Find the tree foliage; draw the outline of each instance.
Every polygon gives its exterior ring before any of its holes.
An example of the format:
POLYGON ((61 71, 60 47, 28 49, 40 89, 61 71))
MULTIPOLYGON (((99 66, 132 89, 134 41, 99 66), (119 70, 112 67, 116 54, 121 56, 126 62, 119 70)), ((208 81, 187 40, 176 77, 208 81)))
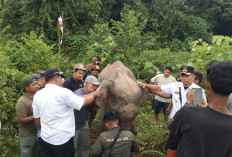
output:
POLYGON ((193 66, 197 68, 196 69, 200 71, 205 72, 206 67, 213 61, 232 61, 232 38, 227 36, 214 36, 212 40, 212 44, 209 44, 200 39, 199 41, 196 41, 192 43, 193 47, 192 46, 191 60, 189 60, 189 63, 192 63, 193 66))
POLYGON ((57 62, 57 36, 58 26, 57 19, 61 14, 63 17, 64 28, 63 41, 61 48, 61 69, 66 75, 70 75, 73 64, 81 62, 85 64, 89 63, 93 57, 105 57, 106 61, 101 64, 101 69, 109 63, 120 60, 131 69, 137 79, 145 79, 149 80, 157 71, 163 71, 164 67, 168 66, 172 66, 174 70, 174 77, 178 74, 179 70, 182 65, 192 65, 198 70, 204 73, 207 66, 211 61, 218 60, 232 60, 232 41, 231 37, 232 31, 232 2, 228 0, 131 0, 118 1, 120 0, 73 0, 69 1, 59 0, 55 1, 45 0, 8 0, 4 6, 2 1, 2 7, 0 7, 0 26, 1 30, 0 35, 0 105, 2 124, 3 128, 0 137, 4 146, 3 156, 11 156, 18 155, 18 148, 19 144, 17 130, 17 123, 15 115, 15 104, 22 92, 20 83, 23 76, 34 73, 40 69, 44 70, 50 67, 55 67, 57 62))

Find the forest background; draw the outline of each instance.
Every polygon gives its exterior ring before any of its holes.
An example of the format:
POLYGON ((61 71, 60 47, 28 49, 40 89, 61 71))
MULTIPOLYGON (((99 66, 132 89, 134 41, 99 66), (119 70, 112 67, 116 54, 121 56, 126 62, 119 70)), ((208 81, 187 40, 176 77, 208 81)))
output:
MULTIPOLYGON (((107 59, 100 65, 102 69, 107 64, 115 61, 120 60, 131 69, 137 79, 145 79, 150 80, 158 70, 162 72, 164 67, 169 65, 173 67, 174 71, 173 75, 177 76, 179 68, 183 65, 190 65, 194 67, 205 75, 205 69, 210 62, 216 60, 232 60, 232 0, 57 0, 53 1, 49 0, 0 0, 0 110, 2 125, 0 138, 3 144, 3 149, 2 156, 18 156, 19 152, 18 124, 15 115, 15 105, 18 99, 22 94, 21 79, 26 75, 32 74, 41 69, 46 70, 47 68, 57 66, 58 28, 58 16, 63 15, 64 31, 62 38, 60 68, 68 76, 70 76, 73 65, 80 62, 86 64, 90 62, 94 56, 103 57, 107 59)), ((141 131, 138 137, 140 141, 141 153, 146 152, 150 150, 162 152, 163 144, 166 139, 162 137, 163 126, 162 123, 156 126, 152 125, 153 114, 148 100, 141 108, 141 112, 137 119, 137 128, 141 131)))

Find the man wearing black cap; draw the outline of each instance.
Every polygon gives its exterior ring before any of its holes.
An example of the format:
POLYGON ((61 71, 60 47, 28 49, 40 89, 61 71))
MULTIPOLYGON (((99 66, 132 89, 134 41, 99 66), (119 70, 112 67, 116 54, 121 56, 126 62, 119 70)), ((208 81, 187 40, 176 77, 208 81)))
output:
POLYGON ((32 76, 36 81, 38 86, 39 86, 38 90, 39 90, 43 89, 46 83, 45 78, 45 71, 41 70, 38 70, 38 72, 33 74, 32 76))
MULTIPOLYGON (((205 85, 207 91, 209 96, 209 105, 204 108, 200 108, 194 107, 190 105, 186 105, 175 114, 173 122, 169 125, 170 133, 168 144, 167 157, 176 157, 174 156, 183 157, 187 156, 190 157, 232 157, 232 135, 231 137, 232 129, 232 114, 228 111, 227 106, 228 97, 232 90, 232 62, 226 61, 222 62, 214 63, 209 67, 207 69, 207 79, 205 85)), ((187 102, 191 104, 193 97, 187 97, 187 102)))
POLYGON ((37 82, 38 86, 39 86, 39 90, 44 88, 46 83, 45 78, 45 71, 41 70, 39 70, 38 69, 37 74, 39 74, 40 77, 39 78, 37 82))
MULTIPOLYGON (((177 111, 186 104, 186 96, 187 92, 188 92, 194 88, 202 88, 197 85, 193 83, 194 79, 194 74, 193 76, 194 70, 194 68, 190 66, 182 66, 181 69, 180 76, 181 82, 177 82, 171 83, 167 85, 160 85, 162 86, 156 85, 146 84, 139 82, 137 84, 144 88, 148 88, 151 92, 154 91, 154 92, 159 91, 161 91, 166 94, 170 94, 172 96, 173 108, 170 115, 170 119, 171 121, 177 111)), ((206 101, 204 90, 203 91, 203 101, 205 105, 206 101)), ((158 96, 158 93, 157 94, 158 96)))
POLYGON ((74 109, 80 110, 82 107, 92 103, 96 98, 100 96, 100 91, 98 88, 94 93, 87 94, 81 97, 76 95, 71 91, 67 89, 62 87, 63 83, 62 82, 62 78, 65 77, 57 68, 51 68, 46 70, 45 75, 46 84, 44 89, 36 93, 33 100, 33 114, 35 123, 37 128, 41 127, 41 138, 40 142, 41 150, 41 157, 74 157, 74 147, 73 138, 75 131, 74 109))
POLYGON ((20 145, 20 156, 23 157, 35 157, 39 156, 39 147, 36 135, 36 128, 34 122, 33 114, 32 109, 32 101, 34 96, 38 89, 38 87, 35 80, 34 80, 32 76, 29 76, 22 79, 22 84, 24 92, 25 92, 23 96, 20 97, 16 105, 16 113, 17 119, 19 123, 19 127, 20 145))

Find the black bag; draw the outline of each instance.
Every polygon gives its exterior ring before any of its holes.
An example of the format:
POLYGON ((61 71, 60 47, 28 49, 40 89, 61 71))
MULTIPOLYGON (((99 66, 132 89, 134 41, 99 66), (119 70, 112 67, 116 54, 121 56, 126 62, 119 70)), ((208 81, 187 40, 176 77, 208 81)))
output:
POLYGON ((110 151, 109 147, 108 149, 106 149, 101 153, 99 157, 109 157, 111 149, 110 151))
POLYGON ((121 132, 121 130, 120 128, 116 136, 111 144, 109 148, 105 149, 99 156, 100 157, 109 157, 112 147, 114 146, 121 132))

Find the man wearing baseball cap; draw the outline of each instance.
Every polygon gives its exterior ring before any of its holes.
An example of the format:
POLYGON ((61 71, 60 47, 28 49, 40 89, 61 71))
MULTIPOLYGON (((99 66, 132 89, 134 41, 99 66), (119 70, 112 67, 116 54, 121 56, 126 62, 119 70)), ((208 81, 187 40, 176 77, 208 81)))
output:
POLYGON ((72 72, 72 76, 69 78, 64 82, 63 87, 67 88, 74 92, 76 90, 83 87, 83 83, 82 79, 83 75, 86 70, 83 64, 79 63, 77 64, 75 64, 72 72))
POLYGON ((41 151, 41 157, 74 157, 74 148, 73 137, 75 133, 75 124, 74 113, 73 109, 81 110, 81 108, 90 104, 98 97, 100 96, 100 90, 98 89, 94 92, 92 92, 81 97, 76 95, 68 89, 62 87, 62 78, 66 77, 56 68, 48 68, 45 73, 45 77, 46 83, 45 88, 36 93, 33 100, 33 114, 35 123, 37 128, 41 127, 41 137, 40 141, 41 151))
POLYGON ((32 101, 34 96, 38 89, 38 87, 35 80, 34 80, 32 76, 27 76, 29 77, 24 77, 22 80, 22 84, 23 90, 25 93, 19 99, 16 105, 16 113, 17 119, 19 123, 19 127, 20 145, 20 156, 23 157, 35 157, 39 156, 39 147, 36 135, 36 128, 34 122, 33 114, 32 109, 32 101))
MULTIPOLYGON (((232 114, 228 111, 227 104, 228 99, 229 95, 232 91, 232 62, 228 61, 219 61, 211 64, 207 69, 207 75, 205 85, 205 89, 207 90, 209 98, 209 105, 204 108, 198 108, 186 105, 177 112, 172 123, 171 123, 169 127, 170 133, 169 138, 167 144, 167 157, 182 157, 186 156, 197 157, 232 157, 232 138, 231 134, 232 130, 232 114)), ((187 101, 190 105, 194 98, 194 96, 187 95, 187 101)))
MULTIPOLYGON (((83 107, 79 110, 74 109, 75 121, 75 134, 74 141, 75 155, 76 157, 78 153, 80 157, 87 157, 89 156, 90 148, 90 137, 89 139, 90 133, 88 123, 88 116, 89 110, 92 105, 95 105, 95 103, 91 103, 90 105, 83 107)), ((75 94, 79 96, 88 94, 93 92, 96 91, 96 90, 100 84, 95 76, 88 76, 85 81, 85 86, 82 88, 77 89, 79 90, 74 91, 75 94)))
POLYGON ((41 70, 38 70, 36 74, 35 72, 32 76, 37 82, 38 87, 39 86, 38 90, 39 90, 43 89, 46 83, 45 78, 45 71, 41 70))
MULTIPOLYGON (((160 85, 162 86, 156 85, 146 84, 139 82, 137 84, 144 88, 147 88, 152 92, 162 91, 162 93, 168 94, 172 97, 173 107, 173 108, 170 115, 170 123, 176 112, 186 104, 186 94, 194 88, 202 88, 194 83, 193 84, 194 78, 194 68, 190 66, 182 66, 180 70, 180 76, 181 82, 174 82, 167 85, 160 85)), ((204 105, 207 104, 206 101, 206 97, 204 91, 203 89, 203 103, 204 105)), ((158 92, 157 95, 159 94, 158 92)))

